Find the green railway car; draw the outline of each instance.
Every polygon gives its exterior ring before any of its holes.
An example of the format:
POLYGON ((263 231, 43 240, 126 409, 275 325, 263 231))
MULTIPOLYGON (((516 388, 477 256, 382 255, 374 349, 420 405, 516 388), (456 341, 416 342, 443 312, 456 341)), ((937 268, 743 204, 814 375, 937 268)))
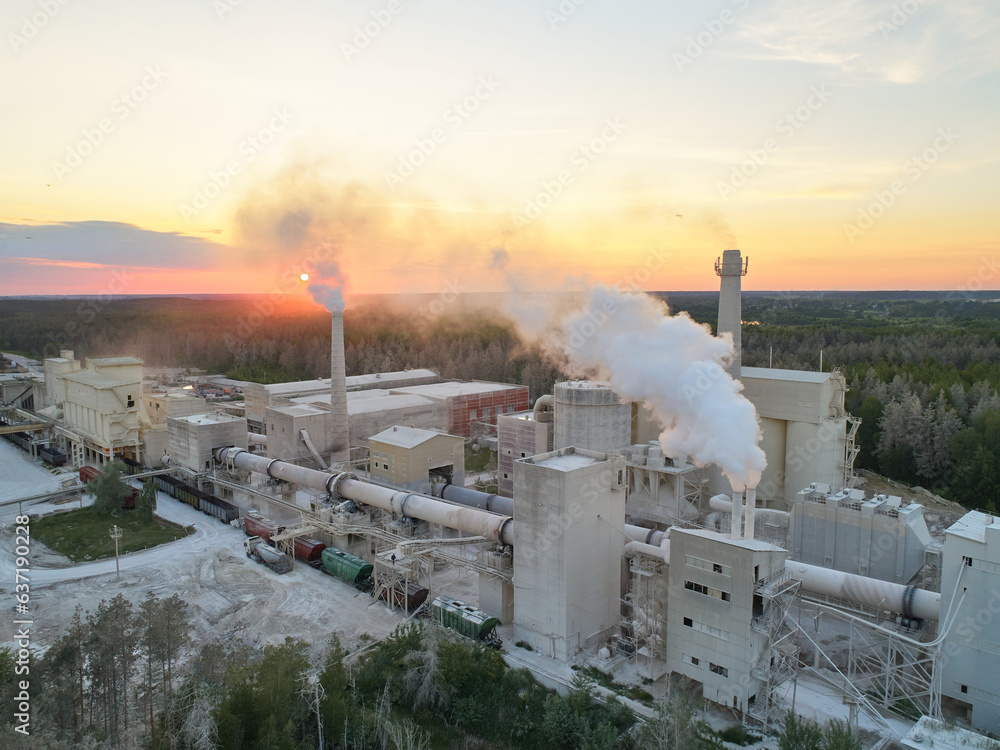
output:
POLYGON ((503 644, 497 635, 496 630, 499 620, 461 601, 439 596, 431 602, 431 615, 438 624, 456 631, 465 636, 497 648, 503 644))
POLYGON ((321 554, 321 565, 324 572, 353 584, 356 588, 363 589, 370 587, 373 566, 360 558, 332 547, 326 547, 321 554))

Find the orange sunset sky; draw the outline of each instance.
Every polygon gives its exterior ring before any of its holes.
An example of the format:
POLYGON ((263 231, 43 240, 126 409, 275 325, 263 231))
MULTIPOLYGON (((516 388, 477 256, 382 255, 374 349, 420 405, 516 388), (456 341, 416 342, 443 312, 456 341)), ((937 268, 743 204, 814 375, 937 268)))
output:
POLYGON ((3 11, 3 138, 0 152, 0 295, 297 292, 291 279, 326 247, 354 293, 500 290, 512 282, 538 290, 639 278, 649 290, 712 289, 718 284, 711 264, 725 247, 738 247, 752 259, 746 289, 931 289, 1000 288, 997 241, 1000 236, 1000 8, 987 0, 807 3, 796 0, 663 1, 297 0, 278 4, 247 0, 179 0, 169 3, 11 1, 3 11), (490 266, 496 249, 507 251, 506 274, 490 266))

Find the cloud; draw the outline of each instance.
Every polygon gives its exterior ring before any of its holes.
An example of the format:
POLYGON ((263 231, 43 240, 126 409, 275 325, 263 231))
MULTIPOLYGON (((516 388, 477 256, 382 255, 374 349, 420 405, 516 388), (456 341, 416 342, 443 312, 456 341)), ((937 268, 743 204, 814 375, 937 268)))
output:
POLYGON ((216 267, 232 254, 232 248, 205 239, 173 232, 159 232, 124 223, 99 221, 84 221, 47 224, 0 224, 0 259, 26 258, 35 264, 47 262, 65 264, 69 263, 148 268, 185 268, 194 270, 216 267))
POLYGON ((906 4, 853 0, 822 4, 803 3, 798 0, 775 0, 768 5, 758 7, 742 18, 735 37, 746 44, 738 56, 751 59, 792 61, 832 68, 848 79, 881 81, 900 84, 912 84, 941 76, 971 77, 1000 69, 1000 46, 996 41, 1000 23, 988 0, 974 0, 958 3, 941 0, 924 0, 906 4))

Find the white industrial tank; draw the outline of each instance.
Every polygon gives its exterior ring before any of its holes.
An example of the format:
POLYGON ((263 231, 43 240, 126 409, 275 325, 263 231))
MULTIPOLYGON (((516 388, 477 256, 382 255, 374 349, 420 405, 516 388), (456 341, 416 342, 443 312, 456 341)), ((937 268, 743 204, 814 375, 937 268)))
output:
POLYGON ((556 383, 554 390, 554 446, 556 450, 571 446, 582 449, 605 452, 627 448, 631 443, 631 402, 622 402, 607 382, 578 380, 556 383))

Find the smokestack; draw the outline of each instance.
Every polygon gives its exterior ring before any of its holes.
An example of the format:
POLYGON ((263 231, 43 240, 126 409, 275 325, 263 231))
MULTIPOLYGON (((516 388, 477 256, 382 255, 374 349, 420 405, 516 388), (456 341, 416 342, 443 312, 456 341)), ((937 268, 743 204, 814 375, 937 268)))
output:
POLYGON ((756 496, 756 487, 748 487, 746 491, 745 516, 745 522, 743 538, 752 540, 755 536, 756 496))
POLYGON ((349 461, 349 417, 347 408, 345 351, 343 325, 343 313, 335 310, 332 314, 331 371, 331 430, 332 446, 331 465, 349 461))
POLYGON ((732 491, 732 504, 731 521, 730 538, 735 539, 743 539, 743 531, 742 527, 743 521, 743 492, 732 491))
POLYGON ((734 357, 727 370, 734 380, 741 379, 741 281, 748 271, 748 259, 744 262, 739 249, 729 249, 724 251, 722 258, 717 260, 715 266, 716 274, 721 278, 717 332, 720 337, 726 330, 732 334, 734 345, 734 357))

